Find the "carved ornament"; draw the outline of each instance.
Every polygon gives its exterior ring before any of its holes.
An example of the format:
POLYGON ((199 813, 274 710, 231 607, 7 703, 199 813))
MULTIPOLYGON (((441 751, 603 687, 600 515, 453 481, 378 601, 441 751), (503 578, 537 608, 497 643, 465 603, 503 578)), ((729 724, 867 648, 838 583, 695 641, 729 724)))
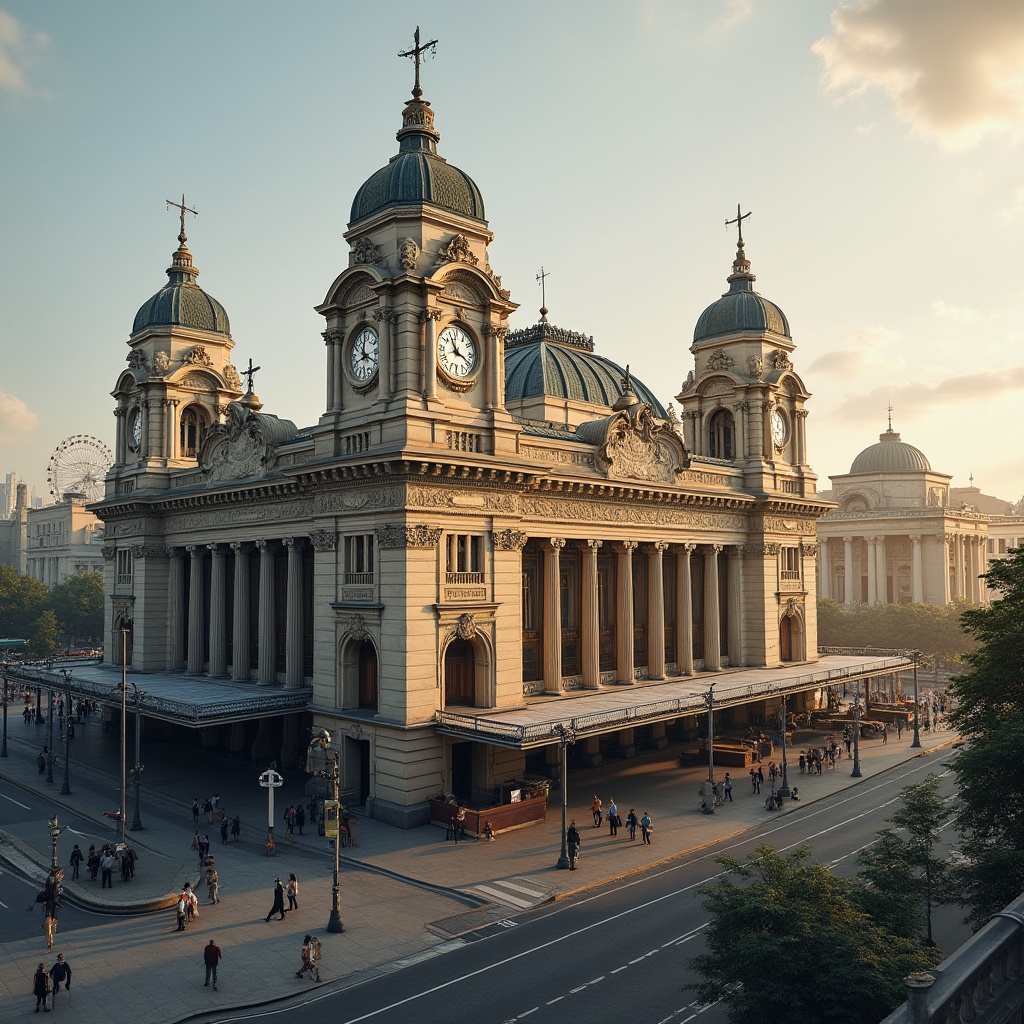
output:
POLYGON ((227 407, 227 420, 223 423, 214 424, 207 430, 199 454, 199 466, 209 485, 224 481, 265 478, 276 462, 274 451, 276 445, 291 439, 299 432, 295 424, 272 415, 254 411, 243 402, 230 402, 227 407))
POLYGON ((461 640, 470 640, 474 638, 478 631, 475 620, 475 615, 471 613, 465 613, 460 615, 455 626, 455 633, 461 640))
POLYGON ((492 538, 495 549, 500 550, 522 550, 526 543, 528 538, 527 533, 511 528, 492 532, 492 538))
POLYGON ((346 633, 354 639, 366 640, 370 638, 370 634, 367 628, 365 619, 360 614, 353 614, 348 619, 346 623, 346 633))
POLYGON ((763 358, 759 355, 750 355, 747 360, 749 376, 755 380, 761 381, 763 376, 764 364, 763 358))
POLYGON ((117 548, 105 546, 100 548, 104 561, 113 561, 115 557, 117 548))
POLYGON ((410 273, 415 270, 419 249, 417 243, 411 238, 407 237, 400 242, 399 249, 399 262, 402 269, 408 273, 410 273))
POLYGON ((394 323, 397 319, 397 315, 395 307, 386 306, 377 309, 373 311, 372 316, 373 320, 379 323, 383 321, 390 323, 394 323))
POLYGON ((695 384, 695 375, 693 370, 690 370, 681 386, 680 394, 684 394, 692 390, 695 384))
POLYGON ((596 445, 595 464, 610 479, 639 479, 674 484, 679 473, 690 466, 689 454, 678 435, 669 424, 655 417, 649 403, 637 403, 601 419, 581 424, 577 431, 581 439, 596 445))
POLYGON ((241 389, 241 380, 237 369, 234 365, 229 363, 224 367, 224 376, 229 387, 239 390, 241 389))
POLYGON ((390 525, 375 528, 378 546, 382 548, 427 548, 436 546, 443 532, 442 528, 430 528, 423 525, 413 526, 390 525))
POLYGON ((793 370, 793 365, 787 353, 781 349, 773 350, 771 358, 773 367, 776 371, 793 370))
POLYGON ((381 253, 379 247, 374 244, 368 236, 362 236, 353 242, 349 257, 349 266, 364 265, 375 265, 381 261, 381 253))
POLYGON ((734 361, 721 347, 711 354, 706 365, 708 370, 719 371, 728 370, 734 365, 734 361))
POLYGON ((129 354, 126 360, 130 368, 148 370, 148 359, 144 352, 134 348, 129 354))
POLYGON ((455 234, 450 241, 438 251, 438 262, 465 262, 474 265, 478 264, 478 258, 473 254, 468 241, 463 234, 455 234))
POLYGON ((324 529, 317 529, 311 531, 309 535, 310 542, 315 551, 320 552, 335 550, 337 546, 337 532, 324 529))
POLYGON ((204 346, 198 345, 192 348, 183 358, 182 362, 186 365, 213 367, 213 361, 207 352, 204 346))

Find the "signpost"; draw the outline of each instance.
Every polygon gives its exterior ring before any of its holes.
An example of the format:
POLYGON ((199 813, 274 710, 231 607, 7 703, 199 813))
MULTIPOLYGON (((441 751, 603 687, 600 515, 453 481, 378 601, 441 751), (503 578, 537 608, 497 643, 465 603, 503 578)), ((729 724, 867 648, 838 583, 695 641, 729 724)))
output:
POLYGON ((273 766, 259 776, 259 785, 268 790, 268 837, 266 843, 266 856, 276 856, 276 850, 274 836, 274 791, 283 785, 284 779, 273 766))

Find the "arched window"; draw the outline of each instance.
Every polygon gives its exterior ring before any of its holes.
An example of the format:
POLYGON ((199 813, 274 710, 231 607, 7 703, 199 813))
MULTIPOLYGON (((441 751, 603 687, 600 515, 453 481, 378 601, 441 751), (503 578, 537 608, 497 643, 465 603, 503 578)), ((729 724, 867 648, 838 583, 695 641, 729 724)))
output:
POLYGON ((725 409, 718 409, 709 420, 709 432, 708 455, 713 458, 734 459, 734 421, 731 413, 725 409))
POLYGON ((181 458, 197 458, 199 449, 208 424, 206 412, 199 406, 190 406, 182 412, 179 422, 179 452, 181 458))

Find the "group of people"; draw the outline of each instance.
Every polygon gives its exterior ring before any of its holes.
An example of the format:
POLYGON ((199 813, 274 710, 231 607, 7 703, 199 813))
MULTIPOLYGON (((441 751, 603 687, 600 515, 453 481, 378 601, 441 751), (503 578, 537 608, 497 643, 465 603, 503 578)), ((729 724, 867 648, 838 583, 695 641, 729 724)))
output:
POLYGON ((116 869, 124 882, 130 881, 134 876, 136 863, 140 855, 130 844, 124 843, 108 844, 98 849, 95 844, 90 845, 87 855, 83 855, 77 843, 74 847, 69 860, 72 871, 72 881, 79 878, 80 865, 84 862, 90 874, 90 880, 94 882, 99 874, 101 878, 101 888, 112 888, 112 876, 116 869))
POLYGON ((289 805, 283 813, 283 818, 285 825, 285 835, 287 840, 289 840, 297 827, 299 835, 303 835, 303 829, 306 823, 306 813, 301 803, 297 805, 289 805))
MULTIPOLYGON (((638 827, 644 844, 650 845, 653 831, 653 820, 646 810, 639 817, 634 808, 630 809, 624 821, 620 815, 616 801, 613 796, 609 801, 607 812, 610 838, 617 836, 620 828, 627 829, 631 841, 635 841, 638 827)), ((575 870, 576 863, 579 859, 582 842, 581 835, 573 818, 566 832, 566 844, 570 870, 575 870)), ((601 828, 605 817, 604 804, 595 793, 591 808, 594 828, 601 828)))
POLYGON ((299 909, 298 901, 299 885, 296 874, 291 872, 287 884, 283 883, 280 876, 276 876, 274 880, 273 899, 272 906, 265 919, 268 923, 276 912, 279 916, 279 920, 284 920, 286 912, 299 909), (286 895, 289 904, 286 910, 284 903, 286 895))
MULTIPOLYGON (((319 963, 322 953, 320 942, 316 936, 305 934, 300 952, 301 965, 295 976, 300 979, 308 972, 311 981, 320 983, 319 963)), ((203 959, 205 970, 204 988, 211 985, 214 991, 218 991, 218 970, 220 962, 223 958, 223 951, 214 938, 210 938, 203 950, 203 959)), ((70 984, 70 968, 67 969, 68 988, 70 984)))
POLYGON ((41 1006, 44 1011, 49 1012, 52 1007, 47 1005, 48 998, 55 1008, 57 994, 62 984, 66 992, 70 991, 72 976, 72 970, 62 954, 58 954, 55 962, 48 972, 43 963, 39 963, 33 979, 33 993, 36 997, 35 1012, 39 1012, 41 1006))

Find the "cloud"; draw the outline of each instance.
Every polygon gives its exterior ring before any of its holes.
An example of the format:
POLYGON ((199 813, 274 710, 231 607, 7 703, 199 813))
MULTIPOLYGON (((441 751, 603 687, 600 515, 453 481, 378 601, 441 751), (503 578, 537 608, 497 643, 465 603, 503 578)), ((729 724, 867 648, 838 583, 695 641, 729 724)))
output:
POLYGON ((909 381, 893 385, 881 385, 867 392, 849 393, 834 411, 837 419, 845 418, 850 422, 865 423, 877 420, 877 410, 891 403, 898 412, 900 420, 910 419, 916 414, 928 413, 943 405, 961 404, 979 401, 990 402, 1001 394, 1024 391, 1024 364, 1000 369, 963 374, 935 382, 909 381))
POLYGON ((897 117, 909 124, 916 135, 935 140, 946 149, 968 148, 989 135, 1017 138, 1024 132, 1024 4, 1019 0, 857 0, 834 9, 831 18, 834 33, 811 46, 824 63, 823 80, 827 90, 845 97, 859 95, 871 88, 881 88, 892 100, 897 117))
POLYGON ((26 71, 35 61, 40 51, 48 45, 48 37, 44 34, 27 30, 25 26, 4 9, 0 9, 0 91, 26 93, 30 91, 26 71))
POLYGON ((753 0, 723 0, 722 5, 724 9, 721 14, 709 28, 709 35, 713 36, 724 35, 743 22, 751 15, 753 7, 753 0))
POLYGON ((9 438, 13 435, 32 433, 38 427, 39 417, 23 401, 0 390, 0 438, 9 438))
POLYGON ((867 328, 843 338, 840 346, 825 353, 812 362, 809 369, 820 374, 830 374, 846 379, 873 371, 884 365, 890 369, 900 361, 893 355, 899 348, 900 336, 898 332, 883 328, 867 328))
POLYGON ((950 304, 942 300, 934 300, 931 304, 931 312, 938 317, 950 320, 958 324, 975 324, 991 320, 993 315, 965 307, 961 307, 950 304))

